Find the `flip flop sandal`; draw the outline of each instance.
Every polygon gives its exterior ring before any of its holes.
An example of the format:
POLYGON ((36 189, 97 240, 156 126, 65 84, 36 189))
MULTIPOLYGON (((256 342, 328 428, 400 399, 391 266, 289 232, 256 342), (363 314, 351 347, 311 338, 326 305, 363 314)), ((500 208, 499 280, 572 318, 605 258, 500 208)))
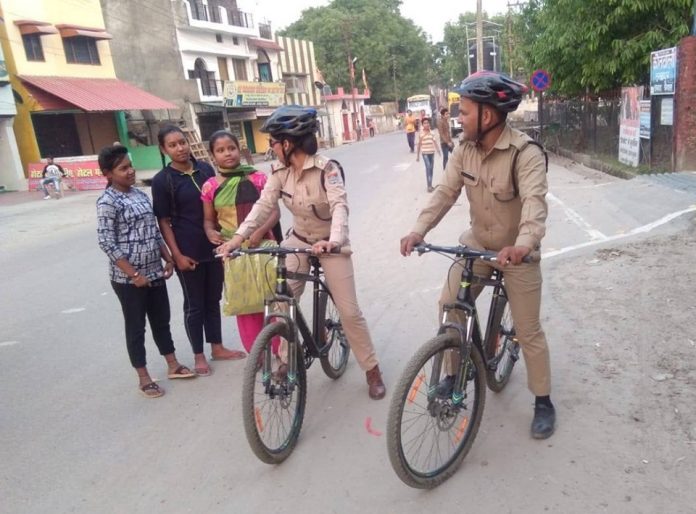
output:
POLYGON ((196 376, 201 377, 207 377, 212 376, 213 372, 212 368, 208 367, 209 368, 194 368, 194 372, 196 376))
POLYGON ((168 373, 168 379, 192 378, 197 375, 187 367, 183 365, 179 365, 175 370, 168 373))
POLYGON ((138 388, 146 398, 157 398, 162 396, 165 394, 163 389, 162 389, 154 382, 146 384, 138 388))
POLYGON ((246 358, 247 354, 244 352, 236 350, 230 350, 230 352, 229 356, 225 357, 220 357, 212 356, 211 354, 211 360, 241 360, 246 358))

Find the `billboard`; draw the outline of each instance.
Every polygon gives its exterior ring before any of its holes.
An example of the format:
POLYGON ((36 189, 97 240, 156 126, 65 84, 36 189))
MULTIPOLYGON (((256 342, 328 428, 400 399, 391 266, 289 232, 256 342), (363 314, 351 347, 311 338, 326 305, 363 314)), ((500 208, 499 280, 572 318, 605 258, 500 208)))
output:
POLYGON ((653 52, 651 52, 650 81, 650 89, 651 95, 673 95, 675 92, 677 69, 677 49, 674 47, 653 52))
POLYGON ((285 104, 285 84, 281 82, 260 82, 238 81, 229 81, 225 83, 224 94, 224 107, 277 107, 285 104))
POLYGON ((639 166, 640 148, 640 107, 639 100, 642 95, 642 87, 635 86, 622 88, 622 95, 620 125, 619 152, 618 158, 620 162, 635 167, 639 166))
POLYGON ((651 100, 641 100, 639 103, 640 114, 639 118, 640 122, 640 138, 647 139, 651 138, 651 100))

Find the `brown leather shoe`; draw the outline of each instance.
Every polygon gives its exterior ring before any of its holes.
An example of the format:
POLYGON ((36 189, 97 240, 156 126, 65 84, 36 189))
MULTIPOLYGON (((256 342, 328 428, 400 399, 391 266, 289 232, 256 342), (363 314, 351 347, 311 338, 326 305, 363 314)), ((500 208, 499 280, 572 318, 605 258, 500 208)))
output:
POLYGON ((386 389, 381 377, 381 373, 377 364, 375 367, 370 370, 366 372, 366 377, 368 385, 368 393, 371 399, 376 400, 383 399, 386 393, 386 389))

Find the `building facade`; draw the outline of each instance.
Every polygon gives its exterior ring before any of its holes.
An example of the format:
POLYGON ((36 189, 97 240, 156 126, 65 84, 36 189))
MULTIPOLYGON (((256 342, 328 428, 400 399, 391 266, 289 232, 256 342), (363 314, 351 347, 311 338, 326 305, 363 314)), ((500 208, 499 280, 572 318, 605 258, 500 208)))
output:
POLYGON ((30 165, 48 156, 78 158, 93 156, 103 147, 121 139, 125 133, 125 111, 132 109, 168 109, 176 106, 117 79, 108 42, 112 37, 105 29, 99 0, 82 0, 79 4, 40 0, 0 0, 2 22, 0 32, 11 84, 17 105, 14 127, 25 176, 29 176, 30 165))
MULTIPOLYGON (((236 0, 102 0, 107 28, 115 36, 112 43, 115 67, 118 74, 175 104, 178 108, 176 121, 195 129, 205 142, 216 129, 229 128, 251 152, 263 151, 266 138, 257 130, 272 110, 283 103, 284 85, 281 80, 278 55, 282 48, 273 40, 270 25, 256 22, 252 14, 239 10, 236 0), (149 52, 141 51, 146 46, 149 52)), ((129 122, 132 130, 151 135, 150 126, 158 126, 163 120, 136 120, 134 116, 129 122)))

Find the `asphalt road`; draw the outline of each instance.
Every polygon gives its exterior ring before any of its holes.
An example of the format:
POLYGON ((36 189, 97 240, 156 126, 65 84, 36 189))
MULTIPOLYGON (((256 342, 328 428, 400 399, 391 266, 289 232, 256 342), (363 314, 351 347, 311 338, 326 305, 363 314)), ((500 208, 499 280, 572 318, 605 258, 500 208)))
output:
MULTIPOLYGON (((404 134, 391 134, 326 152, 344 165, 351 209, 351 228, 359 298, 376 344, 388 390, 387 399, 379 402, 368 400, 364 376, 353 359, 340 381, 330 381, 316 364, 309 371, 308 403, 301 438, 293 456, 276 468, 259 463, 248 448, 241 423, 241 362, 214 363, 214 376, 190 381, 167 381, 166 367, 149 338, 147 347, 151 372, 168 392, 161 400, 146 400, 137 393, 136 380, 126 355, 119 304, 109 285, 106 258, 97 246, 94 207, 98 192, 72 194, 61 200, 0 207, 0 313, 0 360, 3 369, 0 399, 0 513, 234 512, 393 513, 473 509, 479 512, 599 512, 595 490, 608 480, 567 463, 580 437, 564 412, 562 397, 578 385, 558 377, 554 394, 559 406, 559 429, 548 442, 532 441, 528 435, 532 398, 525 386, 524 366, 518 366, 507 390, 488 399, 480 434, 462 468, 449 482, 432 492, 411 491, 398 480, 388 462, 384 435, 369 433, 365 426, 367 417, 376 431, 384 431, 391 387, 414 350, 435 333, 436 299, 449 262, 437 256, 402 258, 398 252, 398 238, 407 233, 428 196, 423 167, 408 151, 404 134), (563 479, 574 484, 573 492, 552 505, 544 493, 563 479)), ((552 269, 553 262, 609 242, 645 237, 693 211, 696 200, 696 175, 681 175, 675 183, 658 176, 623 181, 565 161, 554 161, 549 172, 550 189, 548 234, 544 242, 545 270, 552 269)), ((431 242, 452 245, 469 220, 464 198, 429 236, 431 242)), ((168 283, 173 312, 172 329, 180 360, 190 365, 193 361, 182 323, 180 286, 175 278, 168 283)), ((557 340, 549 329, 553 366, 563 370, 569 340, 557 340)), ((241 349, 233 319, 223 319, 226 345, 241 349)), ((554 316, 552 301, 550 310, 544 306, 544 319, 554 316)), ((441 162, 436 162, 436 182, 441 173, 441 162)))

